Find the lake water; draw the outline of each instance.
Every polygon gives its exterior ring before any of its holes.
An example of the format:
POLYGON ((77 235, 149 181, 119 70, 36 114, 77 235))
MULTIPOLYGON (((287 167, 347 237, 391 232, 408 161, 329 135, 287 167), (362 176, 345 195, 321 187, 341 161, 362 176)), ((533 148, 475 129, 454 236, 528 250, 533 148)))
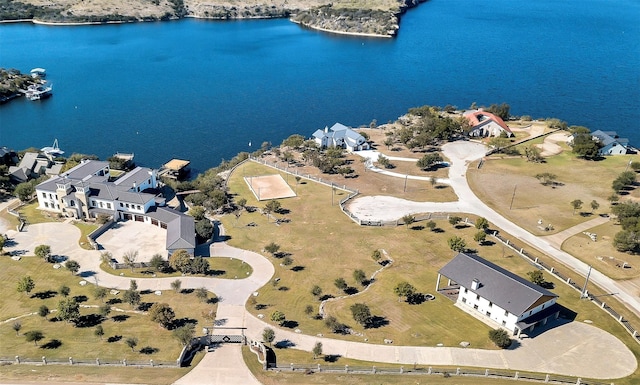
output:
POLYGON ((137 163, 156 168, 173 157, 190 159, 198 172, 213 166, 241 151, 255 150, 264 140, 277 144, 294 132, 309 136, 316 129, 339 122, 353 126, 367 125, 374 119, 381 123, 394 120, 412 106, 453 104, 462 107, 509 102, 512 114, 562 118, 570 124, 617 131, 640 147, 640 3, 632 0, 590 0, 582 3, 571 0, 541 0, 528 2, 501 0, 479 3, 468 0, 430 0, 403 16, 399 35, 394 39, 346 37, 304 29, 286 20, 269 20, 222 22, 190 20, 120 25, 52 27, 22 23, 0 25, 0 66, 28 72, 32 67, 45 67, 55 90, 53 98, 35 103, 20 99, 0 106, 0 144, 17 149, 48 146, 57 138, 63 151, 92 153, 105 158, 116 152, 135 152, 137 163))

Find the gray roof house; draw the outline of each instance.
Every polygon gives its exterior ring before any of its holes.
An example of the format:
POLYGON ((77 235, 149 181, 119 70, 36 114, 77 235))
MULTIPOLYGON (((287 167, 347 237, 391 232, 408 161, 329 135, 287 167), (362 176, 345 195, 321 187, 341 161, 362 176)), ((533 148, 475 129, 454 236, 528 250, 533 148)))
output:
POLYGON ((503 268, 476 255, 459 253, 439 271, 437 286, 439 286, 442 275, 450 280, 448 290, 457 289, 456 304, 465 309, 475 316, 493 322, 518 335, 523 331, 539 324, 546 324, 548 317, 558 318, 560 307, 556 303, 557 295, 503 268))
POLYGON ((604 131, 598 130, 591 133, 592 137, 597 139, 602 147, 600 147, 599 154, 603 156, 610 155, 622 155, 628 153, 628 145, 629 141, 625 138, 619 138, 615 131, 604 131))
POLYGON ((157 171, 148 168, 138 167, 114 181, 110 181, 109 162, 86 160, 75 167, 36 186, 36 195, 38 199, 39 209, 55 212, 65 216, 84 219, 97 217, 101 214, 112 216, 114 220, 133 220, 161 227, 167 230, 166 248, 169 254, 178 249, 184 249, 193 255, 195 247, 195 226, 193 217, 185 215, 178 211, 164 207, 165 199, 154 192, 157 185, 157 171))
POLYGON ((51 161, 45 154, 32 152, 26 152, 17 166, 9 166, 9 177, 15 182, 20 183, 28 181, 30 179, 36 178, 44 174, 51 175, 57 175, 62 168, 62 164, 51 161))
POLYGON ((369 145, 364 137, 350 128, 336 122, 332 127, 325 127, 324 130, 319 129, 314 132, 312 136, 313 138, 320 147, 338 147, 345 148, 349 151, 360 151, 369 149, 369 145))

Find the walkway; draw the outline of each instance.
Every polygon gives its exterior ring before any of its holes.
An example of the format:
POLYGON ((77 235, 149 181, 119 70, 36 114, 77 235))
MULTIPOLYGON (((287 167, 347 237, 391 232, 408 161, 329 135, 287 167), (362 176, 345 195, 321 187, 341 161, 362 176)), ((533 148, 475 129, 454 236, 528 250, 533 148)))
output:
POLYGON ((572 227, 562 231, 551 235, 540 237, 545 240, 550 244, 560 250, 562 245, 568 238, 605 223, 609 221, 608 217, 601 216, 597 216, 597 217, 587 221, 583 222, 572 227))

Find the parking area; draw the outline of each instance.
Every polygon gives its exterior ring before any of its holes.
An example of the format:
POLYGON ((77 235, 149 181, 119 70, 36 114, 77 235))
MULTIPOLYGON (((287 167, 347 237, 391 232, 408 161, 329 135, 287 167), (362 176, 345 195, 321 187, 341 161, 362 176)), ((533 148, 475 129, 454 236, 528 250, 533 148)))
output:
POLYGON ((158 253, 165 258, 167 257, 166 244, 166 230, 153 225, 130 220, 116 223, 113 227, 97 238, 97 243, 105 250, 111 252, 113 256, 118 262, 122 262, 122 256, 130 250, 139 251, 137 262, 148 262, 154 254, 158 253))

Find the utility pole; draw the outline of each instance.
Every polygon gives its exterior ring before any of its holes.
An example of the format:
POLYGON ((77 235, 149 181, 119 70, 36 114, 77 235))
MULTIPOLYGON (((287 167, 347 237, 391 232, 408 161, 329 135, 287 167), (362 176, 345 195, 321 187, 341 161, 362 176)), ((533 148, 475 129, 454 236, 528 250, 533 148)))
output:
POLYGON ((580 299, 582 299, 586 297, 586 290, 592 267, 593 266, 589 265, 589 268, 584 285, 581 292, 580 299))
POLYGON ((406 188, 407 184, 408 174, 405 176, 404 187, 403 192, 406 192, 406 188))
POLYGON ((514 186, 514 190, 513 192, 511 201, 509 209, 510 211, 512 208, 512 207, 514 200, 516 192, 517 184, 514 186))

